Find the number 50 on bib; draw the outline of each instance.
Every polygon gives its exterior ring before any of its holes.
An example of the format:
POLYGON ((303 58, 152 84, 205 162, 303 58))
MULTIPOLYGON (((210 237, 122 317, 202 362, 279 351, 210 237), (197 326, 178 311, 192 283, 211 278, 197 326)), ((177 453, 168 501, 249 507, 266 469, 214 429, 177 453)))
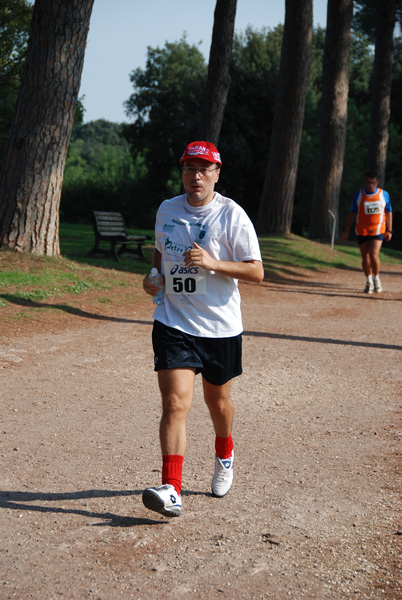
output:
POLYGON ((205 270, 197 266, 189 267, 184 264, 184 262, 170 262, 164 261, 165 279, 165 293, 170 294, 197 295, 206 295, 206 274, 205 270))

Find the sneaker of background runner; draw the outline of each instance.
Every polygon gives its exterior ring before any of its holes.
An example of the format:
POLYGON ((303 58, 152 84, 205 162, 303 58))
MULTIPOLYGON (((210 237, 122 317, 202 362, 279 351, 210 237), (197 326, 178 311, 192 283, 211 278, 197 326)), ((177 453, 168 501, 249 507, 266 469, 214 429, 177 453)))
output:
POLYGON ((377 294, 378 293, 382 292, 382 288, 381 284, 380 279, 374 279, 374 290, 377 294))
POLYGON ((233 472, 234 452, 232 451, 231 457, 224 459, 215 456, 215 469, 212 481, 212 491, 214 495, 218 497, 222 497, 227 494, 231 487, 233 480, 233 472))
POLYGON ((149 488, 144 491, 142 497, 143 504, 149 509, 168 517, 176 517, 180 516, 181 510, 181 496, 176 491, 173 485, 166 484, 156 488, 149 488))
POLYGON ((364 291, 364 293, 368 293, 369 294, 373 293, 374 289, 374 284, 371 282, 367 281, 364 291))

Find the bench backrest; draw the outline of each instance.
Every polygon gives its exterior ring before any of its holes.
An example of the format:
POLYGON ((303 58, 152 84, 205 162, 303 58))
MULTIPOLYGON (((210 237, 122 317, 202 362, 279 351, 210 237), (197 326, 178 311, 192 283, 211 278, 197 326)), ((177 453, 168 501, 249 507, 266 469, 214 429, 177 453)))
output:
POLYGON ((126 235, 126 231, 124 219, 121 213, 116 212, 96 211, 92 211, 94 223, 95 228, 100 235, 105 235, 109 236, 116 235, 126 235))

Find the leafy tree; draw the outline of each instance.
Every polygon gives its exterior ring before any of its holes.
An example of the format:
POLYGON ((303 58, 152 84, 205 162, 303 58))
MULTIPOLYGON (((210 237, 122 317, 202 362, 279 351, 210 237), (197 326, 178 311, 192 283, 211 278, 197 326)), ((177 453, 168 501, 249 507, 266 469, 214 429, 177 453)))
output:
POLYGON ((328 0, 327 25, 324 54, 323 71, 323 88, 320 127, 320 144, 313 198, 309 235, 313 238, 330 238, 332 223, 329 210, 334 215, 338 224, 338 211, 340 190, 341 186, 346 135, 348 96, 349 84, 349 59, 350 31, 353 12, 353 0, 328 0))
POLYGON ((93 0, 36 0, 34 9, 24 72, 0 181, 0 240, 2 247, 19 251, 58 256, 60 252, 59 243, 59 204, 64 168, 75 112, 93 0))
POLYGON ((373 65, 373 56, 372 47, 368 38, 365 34, 352 29, 352 33, 350 45, 349 72, 349 97, 355 100, 357 104, 362 105, 371 101, 370 90, 373 65))
POLYGON ((149 49, 145 70, 139 68, 133 71, 130 78, 134 86, 134 92, 125 104, 128 116, 133 117, 135 122, 125 127, 125 135, 130 144, 134 158, 140 155, 145 158, 147 169, 147 181, 144 181, 144 192, 150 206, 155 206, 164 198, 180 191, 181 186, 180 175, 178 168, 178 158, 189 141, 195 139, 204 95, 207 69, 203 55, 196 46, 190 46, 184 37, 178 42, 165 44, 163 48, 149 49))
POLYGON ((354 0, 354 6, 353 27, 356 31, 363 32, 368 37, 373 44, 375 43, 376 25, 376 15, 378 0, 354 0))
POLYGON ((115 210, 123 213, 127 224, 137 226, 146 224, 152 227, 147 221, 148 206, 144 203, 141 191, 141 182, 146 172, 144 161, 140 155, 135 163, 129 149, 129 145, 123 136, 123 126, 103 120, 97 120, 89 123, 74 126, 67 159, 61 200, 60 215, 63 220, 73 222, 78 220, 84 222, 89 220, 91 210, 115 210))
MULTIPOLYGON (((151 59, 146 69, 137 71, 137 78, 141 85, 136 87, 133 95, 138 106, 138 115, 130 127, 137 137, 128 137, 136 171, 133 184, 137 190, 131 194, 133 205, 138 197, 147 199, 137 214, 146 220, 146 226, 152 226, 154 211, 163 198, 178 192, 182 189, 177 168, 177 159, 186 143, 194 137, 202 106, 202 94, 206 86, 206 66, 195 47, 196 65, 189 66, 188 85, 183 84, 177 61, 168 55, 172 52, 178 54, 176 46, 182 42, 160 48, 147 50, 151 59), (172 97, 178 108, 179 122, 172 107, 172 97), (198 85, 197 99, 193 95, 194 85, 198 85), (164 82, 160 79, 162 58, 164 82), (164 87, 165 83, 170 85, 168 94, 164 87), (150 172, 151 160, 155 163, 150 172), (195 82, 192 73, 197 73, 195 82)), ((267 163, 267 152, 272 133, 275 98, 278 80, 284 27, 280 25, 273 29, 263 28, 256 30, 250 27, 234 36, 230 73, 231 81, 219 143, 223 159, 223 166, 219 186, 244 207, 256 223, 267 163)), ((371 86, 374 57, 371 41, 365 34, 354 29, 351 37, 349 57, 349 94, 346 145, 339 208, 340 221, 346 217, 353 194, 360 185, 361 174, 365 172, 370 130, 371 86)), ((308 234, 315 170, 311 167, 319 161, 319 128, 322 88, 322 72, 325 38, 325 29, 317 28, 313 31, 311 60, 298 164, 291 230, 304 235, 308 234)), ((401 155, 400 135, 402 119, 402 43, 397 39, 394 48, 394 62, 389 152, 387 162, 387 188, 390 192, 399 187, 401 155)), ((394 211, 397 204, 397 198, 392 196, 394 211)))
POLYGON ((229 73, 233 39, 237 0, 217 0, 214 16, 214 23, 208 69, 206 95, 198 131, 197 138, 218 144, 230 83, 230 77, 229 73))
POLYGON ((286 12, 279 78, 276 91, 275 111, 268 163, 258 218, 257 228, 260 233, 271 232, 290 234, 296 185, 296 180, 306 96, 308 87, 311 56, 313 24, 313 13, 312 0, 286 0, 286 12))
POLYGON ((322 88, 322 69, 326 35, 326 30, 319 26, 313 32, 312 52, 310 69, 308 91, 311 100, 314 104, 318 104, 321 100, 322 88))
POLYGON ((77 101, 74 118, 74 126, 77 125, 83 124, 84 120, 84 115, 86 110, 84 106, 84 103, 85 95, 80 98, 77 99, 77 101))
MULTIPOLYGON (((181 190, 180 174, 176 167, 178 158, 187 143, 196 137, 206 86, 207 69, 203 58, 197 47, 190 48, 184 38, 174 44, 166 44, 164 48, 148 49, 147 68, 134 71, 131 77, 134 84, 134 93, 126 104, 129 113, 136 121, 124 130, 134 157, 140 156, 145 160, 147 173, 140 184, 150 210, 150 221, 154 210, 164 198, 181 190)), ((224 166, 220 180, 221 186, 241 203, 247 204, 251 213, 256 215, 266 164, 266 147, 271 131, 274 101, 272 91, 275 87, 279 69, 282 41, 283 25, 272 31, 264 28, 260 33, 248 28, 245 33, 236 35, 233 44, 231 67, 231 85, 220 137, 219 148, 224 156, 224 166)))
MULTIPOLYGON (((355 10, 354 8, 353 27, 357 32, 361 32, 368 37, 372 44, 375 44, 377 35, 378 15, 378 11, 383 3, 383 0, 354 0, 355 10)), ((397 21, 402 25, 402 0, 394 0, 394 10, 392 13, 397 21)), ((386 1, 384 4, 384 9, 386 6, 386 1)))
POLYGON ((33 9, 27 0, 3 0, 0 6, 0 164, 3 156, 15 108, 23 70, 33 9))
POLYGON ((274 108, 274 93, 278 79, 283 33, 283 26, 281 25, 274 29, 262 28, 259 32, 250 27, 242 34, 236 34, 234 40, 231 70, 231 86, 226 107, 219 146, 223 159, 223 167, 220 179, 220 189, 224 189, 228 195, 236 199, 248 212, 252 218, 256 219, 263 185, 267 159, 267 141, 271 137, 274 108))

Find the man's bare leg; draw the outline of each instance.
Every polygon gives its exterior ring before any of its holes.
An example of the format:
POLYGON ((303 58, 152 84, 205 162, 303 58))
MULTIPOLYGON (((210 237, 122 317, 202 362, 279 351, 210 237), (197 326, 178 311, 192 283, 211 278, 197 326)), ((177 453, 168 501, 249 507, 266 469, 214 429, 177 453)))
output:
POLYGON ((169 517, 178 517, 181 513, 181 496, 183 459, 186 447, 186 425, 187 417, 192 402, 195 374, 195 369, 170 369, 158 371, 158 380, 162 398, 162 415, 160 423, 160 439, 163 463, 162 468, 162 486, 155 488, 147 488, 143 493, 142 499, 145 506, 149 509, 169 517))
POLYGON ((223 439, 231 435, 234 412, 234 407, 230 397, 230 381, 225 384, 220 386, 211 384, 204 379, 203 381, 204 398, 209 410, 216 434, 223 439))
POLYGON ((233 403, 230 398, 230 381, 221 386, 212 385, 203 378, 204 398, 209 410, 216 434, 215 445, 216 456, 215 459, 215 468, 211 483, 212 491, 215 496, 222 497, 230 490, 233 480, 233 442, 231 434, 234 411, 233 403))
POLYGON ((370 259, 371 269, 374 277, 378 276, 380 271, 380 252, 382 245, 382 240, 370 240, 369 245, 368 251, 370 259))
POLYGON ((160 423, 160 439, 162 455, 179 455, 184 456, 186 448, 186 424, 187 418, 192 402, 195 377, 195 369, 168 369, 158 371, 158 378, 159 386, 162 398, 162 415, 160 423))

